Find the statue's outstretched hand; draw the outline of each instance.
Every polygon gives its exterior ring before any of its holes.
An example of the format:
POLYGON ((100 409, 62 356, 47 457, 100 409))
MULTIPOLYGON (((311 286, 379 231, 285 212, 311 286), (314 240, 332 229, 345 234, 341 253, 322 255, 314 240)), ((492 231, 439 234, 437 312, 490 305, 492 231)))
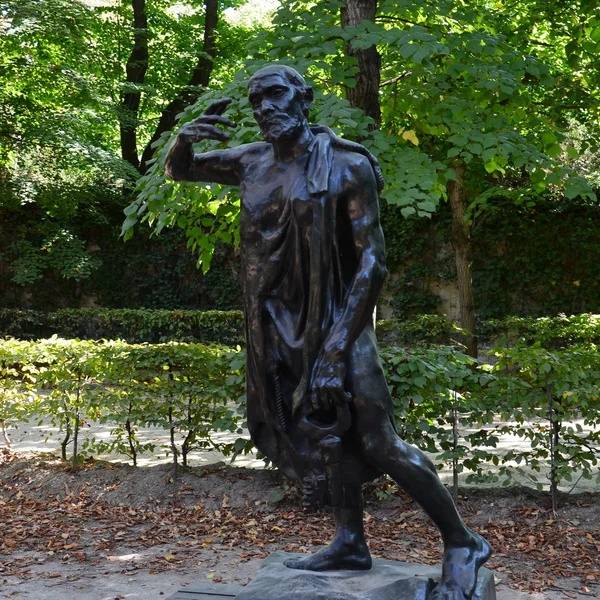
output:
POLYGON ((236 123, 227 118, 222 116, 222 114, 233 100, 229 98, 224 98, 213 102, 207 107, 200 117, 182 126, 178 134, 178 139, 189 144, 193 144, 206 139, 211 139, 224 142, 229 139, 229 135, 221 129, 215 126, 220 125, 231 127, 237 127, 236 123))

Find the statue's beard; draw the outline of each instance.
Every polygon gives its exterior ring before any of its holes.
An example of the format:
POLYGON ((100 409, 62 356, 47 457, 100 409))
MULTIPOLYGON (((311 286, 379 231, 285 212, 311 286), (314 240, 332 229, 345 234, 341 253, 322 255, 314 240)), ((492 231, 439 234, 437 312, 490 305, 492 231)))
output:
POLYGON ((279 113, 262 122, 260 126, 265 141, 271 143, 291 139, 297 136, 304 126, 305 118, 297 115, 283 114, 279 113))

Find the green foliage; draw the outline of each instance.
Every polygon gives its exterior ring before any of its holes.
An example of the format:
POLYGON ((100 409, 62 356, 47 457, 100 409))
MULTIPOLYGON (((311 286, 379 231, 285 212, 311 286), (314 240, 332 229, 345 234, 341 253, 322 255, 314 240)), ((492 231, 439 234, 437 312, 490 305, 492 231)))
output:
POLYGON ((593 314, 580 314, 567 316, 531 318, 527 317, 507 317, 503 319, 493 319, 483 322, 482 333, 487 338, 497 340, 496 344, 501 344, 506 346, 541 344, 543 348, 558 349, 581 344, 600 344, 600 316, 593 314))
POLYGON ((569 199, 581 194, 591 196, 587 183, 554 160, 560 153, 559 142, 563 135, 539 107, 538 100, 554 85, 549 66, 532 54, 524 54, 515 38, 510 45, 505 35, 506 21, 489 3, 478 2, 465 5, 449 1, 439 2, 433 7, 423 2, 391 1, 379 3, 376 23, 365 22, 355 28, 341 29, 338 22, 339 5, 317 1, 309 13, 303 11, 304 2, 285 2, 274 20, 284 27, 270 54, 273 58, 296 57, 299 63, 310 56, 314 64, 313 69, 329 87, 348 85, 356 71, 351 60, 342 53, 346 42, 359 49, 376 44, 382 56, 381 80, 388 81, 381 98, 384 138, 375 132, 372 139, 373 148, 389 175, 388 202, 403 207, 404 216, 431 214, 444 193, 447 180, 453 178, 453 164, 460 159, 469 165, 469 194, 474 214, 483 207, 488 193, 498 193, 498 188, 518 199, 564 181, 569 199), (530 182, 517 190, 494 181, 511 170, 529 172, 530 182), (386 169, 385 165, 397 161, 399 169, 386 169))
POLYGON ((239 311, 181 311, 118 309, 64 309, 51 313, 5 309, 0 309, 0 330, 2 334, 25 338, 40 338, 55 335, 66 338, 105 339, 124 339, 131 343, 177 341, 193 341, 216 342, 235 346, 243 342, 243 314, 239 311))
POLYGON ((517 473, 527 476, 541 490, 544 484, 537 474, 544 463, 550 466, 550 486, 553 493, 553 506, 556 510, 556 493, 559 483, 573 482, 573 471, 580 472, 583 479, 592 479, 597 464, 600 445, 600 403, 598 393, 600 370, 600 359, 596 345, 576 346, 556 351, 549 351, 538 342, 532 346, 519 344, 512 348, 498 347, 492 350, 499 360, 493 369, 501 375, 492 384, 490 397, 494 399, 502 424, 495 429, 499 434, 508 433, 528 441, 528 451, 511 451, 503 457, 501 463, 515 461, 519 467, 500 467, 500 474, 507 482, 517 473), (521 463, 527 465, 527 471, 520 467, 521 463))
MULTIPOLYGON (((32 297, 32 306, 75 305, 90 286, 113 289, 106 303, 127 304, 123 297, 115 298, 116 290, 124 288, 123 282, 110 286, 111 270, 127 275, 127 265, 115 265, 113 247, 118 237, 115 218, 119 221, 139 173, 121 158, 119 125, 134 117, 122 109, 122 96, 130 91, 142 92, 136 132, 141 151, 153 134, 163 110, 190 81, 192 71, 203 57, 204 2, 165 0, 146 3, 149 31, 150 64, 143 84, 123 84, 125 66, 134 44, 134 27, 131 3, 92 3, 82 0, 0 0, 0 171, 0 260, 6 263, 11 275, 3 284, 4 302, 22 307, 24 298, 32 297), (56 285, 61 287, 62 297, 56 297, 56 285), (82 282, 94 280, 85 291, 82 282)), ((234 27, 221 17, 216 34, 216 53, 212 73, 214 82, 231 78, 245 50, 245 40, 258 23, 241 23, 234 27)), ((151 298, 150 306, 169 306, 167 291, 161 298, 151 298)), ((171 255, 183 250, 178 239, 171 236, 171 255)), ((142 263, 146 254, 139 247, 132 263, 142 263)), ((233 0, 219 4, 220 13, 239 2, 233 0)), ((185 88, 190 94, 198 92, 197 85, 185 88)), ((165 290, 165 286, 153 285, 152 290, 165 290)), ((147 273, 149 264, 142 264, 140 270, 147 273)), ((169 291, 182 287, 175 282, 169 291)))
MULTIPOLYGON (((495 364, 481 364, 450 346, 404 348, 390 345, 382 346, 381 357, 392 397, 398 432, 408 442, 437 455, 439 464, 449 466, 455 475, 468 470, 468 481, 510 484, 525 478, 541 489, 548 484, 548 468, 550 488, 571 484, 573 470, 588 480, 597 474, 600 451, 600 354, 593 344, 546 350, 538 340, 494 347, 495 364), (504 453, 497 451, 500 435, 513 435, 521 444, 504 453)), ((171 433, 171 443, 167 449, 185 464, 192 449, 212 447, 230 455, 251 450, 251 443, 241 438, 229 445, 219 441, 218 431, 241 432, 245 407, 244 370, 245 352, 220 346, 176 343, 149 345, 112 341, 94 342, 54 338, 31 343, 5 339, 0 345, 0 419, 12 425, 27 419, 46 417, 60 429, 63 457, 88 423, 111 423, 115 439, 109 443, 88 433, 84 442, 72 449, 72 458, 109 450, 123 453, 136 463, 140 453, 151 450, 153 445, 140 443, 138 429, 152 425, 171 433)), ((539 327, 540 338, 547 336, 547 322, 539 327)), ((575 321, 563 324, 566 329, 577 326, 575 321)), ((443 323, 433 325, 445 332, 443 323)))
POLYGON ((0 344, 0 422, 7 446, 11 443, 5 428, 12 427, 17 428, 20 423, 27 423, 35 400, 34 396, 29 391, 29 386, 33 380, 30 368, 22 368, 22 365, 28 364, 31 359, 29 354, 30 344, 26 342, 13 341, 8 344, 0 344))
MULTIPOLYGON (((387 184, 384 196, 397 215, 413 216, 404 232, 395 215, 386 231, 390 250, 405 242, 403 252, 390 252, 391 266, 402 272, 395 296, 395 316, 405 318, 423 310, 434 310, 437 299, 430 289, 430 280, 451 278, 447 257, 438 262, 431 245, 407 230, 422 230, 418 217, 436 215, 457 159, 466 162, 470 217, 476 225, 500 204, 536 205, 551 212, 539 195, 546 192, 560 209, 578 194, 590 200, 590 189, 576 174, 597 180, 598 32, 597 16, 590 4, 471 2, 380 1, 376 22, 345 30, 340 26, 338 2, 283 1, 270 28, 251 18, 230 24, 221 15, 210 90, 182 113, 181 123, 196 116, 211 100, 226 94, 235 99, 228 113, 239 123, 230 145, 261 139, 244 96, 247 77, 267 61, 278 60, 297 67, 318 90, 312 120, 332 127, 341 135, 362 140, 380 158, 387 184), (344 100, 344 88, 355 85, 356 62, 346 54, 346 46, 365 47, 375 43, 382 57, 382 130, 368 133, 369 120, 344 100)), ((79 304, 83 297, 95 297, 100 305, 192 308, 224 306, 235 286, 233 278, 222 284, 224 273, 209 275, 204 286, 190 274, 190 266, 182 257, 186 243, 206 270, 223 245, 236 244, 240 201, 232 189, 167 182, 161 167, 173 135, 167 132, 157 143, 157 161, 139 185, 140 199, 126 209, 125 237, 136 222, 148 220, 156 232, 169 225, 181 228, 185 237, 161 235, 160 241, 134 240, 126 250, 116 247, 116 227, 138 174, 119 157, 119 103, 123 91, 139 90, 142 95, 137 132, 141 146, 150 138, 163 108, 189 80, 191 70, 202 55, 203 3, 165 0, 147 4, 151 61, 144 85, 123 87, 124 64, 134 44, 130 5, 60 0, 1 0, 0 5, 0 209, 0 257, 10 275, 1 282, 5 305, 54 307, 79 304)), ((488 245, 484 254, 495 258, 475 264, 476 290, 484 316, 499 316, 500 290, 515 288, 503 280, 519 270, 504 264, 488 245)), ((532 263, 527 277, 536 280, 523 294, 536 293, 541 300, 559 296, 549 309, 541 304, 537 313, 568 311, 566 294, 549 294, 542 282, 561 280, 532 263)), ((579 288, 573 310, 595 310, 591 285, 579 288)), ((595 230, 587 220, 577 231, 577 245, 587 244, 581 260, 590 255, 584 230, 595 230)), ((438 246, 448 222, 436 222, 433 246, 438 246)), ((514 302, 502 312, 532 312, 514 302)), ((538 248, 530 256, 542 256, 546 249, 538 248)), ((509 206, 505 213, 523 214, 509 206)), ((524 231, 532 241, 539 236, 524 231)))
MULTIPOLYGON (((0 335, 24 339, 39 339, 56 335, 63 338, 104 339, 123 339, 131 343, 163 343, 168 341, 217 343, 233 346, 244 344, 244 320, 242 311, 182 311, 115 309, 63 309, 50 313, 30 310, 0 309, 0 335)), ((483 341, 493 344, 513 345, 520 342, 530 344, 538 342, 547 348, 559 348, 582 343, 600 343, 600 318, 592 313, 578 315, 534 318, 513 316, 500 319, 485 320, 480 323, 480 336, 483 341)), ((447 345, 454 344, 462 331, 445 316, 422 314, 406 320, 393 319, 377 321, 376 333, 379 341, 387 345, 402 346, 436 344, 447 345)))
POLYGON ((509 207, 496 199, 484 222, 473 230, 474 254, 474 285, 480 319, 497 318, 513 314, 538 316, 600 311, 600 291, 597 274, 597 265, 600 258, 600 234, 595 224, 598 218, 598 204, 574 200, 567 206, 556 197, 538 201, 534 207, 509 207))
POLYGON ((0 387, 3 391, 0 419, 8 422, 25 418, 46 419, 59 430, 63 460, 67 458, 67 449, 71 443, 73 467, 81 457, 105 451, 115 451, 130 457, 135 464, 140 453, 152 449, 152 444, 140 444, 137 433, 140 427, 152 425, 173 430, 173 450, 182 456, 185 465, 189 453, 193 448, 213 447, 226 454, 233 454, 239 445, 221 442, 214 434, 220 431, 241 432, 244 386, 242 353, 223 346, 173 343, 153 345, 133 345, 120 341, 104 342, 69 340, 54 337, 36 342, 5 340, 0 344, 0 387), (114 440, 109 443, 89 433, 80 445, 80 430, 92 422, 113 424, 114 440))
POLYGON ((455 342, 461 331, 457 326, 443 315, 434 315, 422 314, 406 320, 393 319, 377 321, 376 332, 378 340, 386 344, 397 346, 435 344, 448 345, 455 342))
POLYGON ((82 427, 97 415, 102 405, 102 395, 100 389, 102 375, 107 367, 97 354, 96 343, 65 340, 53 338, 49 340, 43 340, 31 348, 32 352, 31 360, 36 367, 35 378, 35 385, 40 394, 38 411, 40 416, 47 418, 52 425, 58 428, 61 435, 61 452, 63 460, 67 460, 67 446, 72 440, 72 464, 75 469, 78 459, 90 448, 89 440, 86 439, 81 448, 79 435, 82 427))
POLYGON ((101 417, 101 422, 109 422, 116 425, 112 433, 116 435, 114 441, 98 449, 105 451, 115 451, 129 455, 135 465, 139 453, 153 449, 151 444, 140 445, 136 433, 138 427, 150 425, 169 430, 183 439, 178 449, 176 445, 171 448, 175 457, 181 455, 184 467, 191 451, 198 448, 214 448, 228 454, 233 453, 233 446, 212 438, 214 431, 227 431, 241 433, 239 407, 243 407, 243 380, 232 366, 237 353, 217 346, 208 347, 196 344, 164 344, 152 346, 131 346, 117 342, 101 348, 111 367, 106 381, 108 397, 105 401, 108 409, 101 417))
MULTIPOLYGON (((460 353, 456 352, 454 348, 441 346, 436 348, 412 350, 394 347, 390 347, 382 349, 382 358, 387 368, 387 377, 394 402, 395 415, 400 436, 411 441, 428 452, 451 451, 448 435, 452 433, 447 427, 451 422, 452 410, 470 406, 462 392, 466 389, 470 391, 479 386, 479 374, 472 368, 476 361, 460 353)), ((450 454, 442 457, 450 458, 450 454)))
MULTIPOLYGON (((519 204, 535 202, 543 191, 562 192, 567 199, 595 197, 588 183, 568 166, 574 151, 565 141, 564 126, 545 109, 548 97, 559 98, 554 75, 545 60, 559 60, 545 53, 544 58, 521 50, 528 46, 530 33, 525 26, 515 32, 507 23, 507 9, 481 2, 466 5, 447 0, 432 7, 423 2, 386 1, 379 4, 376 24, 366 22, 355 28, 342 29, 339 19, 340 3, 320 1, 309 4, 296 0, 282 3, 273 20, 276 33, 268 30, 258 33, 249 52, 253 56, 233 81, 201 97, 196 105, 183 111, 180 124, 197 117, 210 101, 226 95, 233 99, 227 115, 239 124, 227 146, 233 146, 260 139, 245 97, 247 78, 267 60, 290 64, 304 74, 317 90, 311 121, 332 127, 337 133, 360 140, 379 157, 387 184, 383 197, 405 217, 433 215, 446 192, 446 183, 455 177, 454 166, 459 162, 467 165, 467 193, 470 221, 485 213, 498 197, 519 204), (382 131, 367 132, 371 121, 343 100, 343 89, 355 85, 356 63, 344 50, 348 44, 361 49, 376 43, 382 57, 382 131)), ((197 253, 199 263, 207 271, 217 241, 238 244, 239 199, 235 191, 225 186, 173 183, 164 178, 164 161, 174 138, 168 132, 157 144, 157 159, 149 173, 139 181, 138 199, 127 208, 123 232, 127 240, 136 222, 147 221, 157 233, 165 227, 178 226, 185 230, 189 247, 197 253)), ((432 309, 435 298, 420 288, 398 306, 399 316, 409 315, 420 304, 432 309)), ((430 275, 421 269, 416 274, 406 273, 408 282, 430 275)), ((556 35, 554 21, 545 23, 546 35, 556 35)), ((220 146, 215 141, 198 146, 197 151, 220 146)), ((510 19, 521 20, 511 13, 510 19)))
POLYGON ((597 475, 600 452, 600 421, 598 389, 600 382, 600 361, 596 347, 577 347, 551 352, 537 344, 532 347, 522 344, 512 348, 496 347, 492 352, 500 360, 494 365, 477 365, 474 360, 450 347, 406 349, 390 347, 381 351, 393 400, 399 432, 405 439, 427 451, 437 453, 442 463, 450 464, 454 474, 469 470, 467 481, 510 484, 523 478, 542 490, 548 485, 555 492, 559 484, 570 484, 573 471, 578 471, 585 480, 597 475), (500 435, 515 436, 523 445, 500 455, 497 449, 500 435))
MULTIPOLYGON (((164 169, 165 161, 173 141, 168 132, 158 141, 156 158, 149 170, 138 182, 139 195, 136 200, 125 209, 126 219, 121 230, 126 241, 133 235, 133 227, 139 220, 146 221, 153 226, 155 233, 160 233, 164 227, 177 226, 184 230, 187 240, 187 248, 192 250, 198 257, 198 264, 203 266, 203 272, 207 273, 217 242, 236 245, 240 242, 237 227, 239 216, 239 199, 230 186, 218 186, 211 184, 174 183, 166 180, 164 169)), ((208 92, 201 99, 202 104, 187 108, 183 114, 181 123, 192 120, 198 116, 209 103, 219 97, 226 95, 236 98, 229 111, 235 111, 242 100, 239 92, 235 93, 236 84, 229 84, 222 93, 208 92)), ((241 122, 240 127, 236 129, 236 135, 241 137, 249 135, 250 127, 243 127, 241 122)))
POLYGON ((63 279, 86 280, 100 265, 99 259, 91 255, 86 249, 83 241, 77 238, 67 230, 60 230, 54 235, 43 240, 41 247, 37 251, 30 242, 24 240, 16 243, 18 258, 13 261, 10 268, 13 274, 12 281, 20 285, 31 285, 41 279, 46 269, 55 269, 63 279))
MULTIPOLYGON (((538 198, 535 206, 515 205, 501 197, 490 198, 488 211, 472 229, 475 305, 480 322, 510 315, 556 315, 561 313, 600 312, 600 290, 597 274, 597 265, 600 260, 600 230, 594 225, 598 218, 598 204, 575 199, 567 204, 559 197, 538 198)), ((455 282, 456 277, 448 234, 450 228, 448 207, 443 205, 431 219, 399 218, 396 207, 382 206, 382 223, 386 238, 387 264, 390 274, 384 291, 395 318, 404 319, 423 312, 435 312, 438 300, 436 287, 455 282)))
POLYGON ((416 217, 404 217, 399 208, 388 203, 381 206, 381 223, 386 243, 386 263, 390 272, 384 288, 382 303, 387 303, 392 309, 394 319, 406 320, 418 314, 435 312, 440 303, 440 298, 432 289, 432 282, 446 281, 455 279, 454 263, 452 255, 443 252, 445 222, 439 223, 443 219, 438 212, 433 219, 424 219, 416 217))

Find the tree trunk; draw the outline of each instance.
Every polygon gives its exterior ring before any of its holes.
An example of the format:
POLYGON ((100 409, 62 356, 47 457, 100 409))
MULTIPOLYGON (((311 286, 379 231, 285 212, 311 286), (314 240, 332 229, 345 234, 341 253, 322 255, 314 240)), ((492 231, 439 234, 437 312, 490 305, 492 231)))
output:
POLYGON ((156 129, 151 139, 142 153, 141 171, 145 172, 148 168, 148 161, 152 158, 154 151, 153 145, 165 131, 171 130, 176 123, 178 114, 182 112, 185 107, 195 102, 202 92, 208 85, 213 67, 213 60, 215 52, 215 31, 218 23, 219 13, 218 0, 205 0, 205 18, 204 33, 203 54, 199 57, 189 82, 165 108, 162 113, 156 129))
POLYGON ((453 476, 452 495, 456 504, 458 501, 458 459, 457 454, 459 437, 458 424, 458 412, 456 407, 457 401, 457 393, 455 389, 453 392, 454 400, 452 411, 452 422, 453 444, 452 472, 453 476))
POLYGON ((11 447, 11 441, 9 436, 5 425, 5 421, 2 419, 0 419, 0 428, 7 448, 10 449, 11 447))
POLYGON ((73 446, 72 463, 71 468, 74 472, 77 468, 78 450, 78 438, 80 426, 80 418, 78 410, 77 410, 74 417, 75 419, 74 425, 73 440, 73 446))
POLYGON ((558 487, 559 483, 558 468, 558 462, 557 447, 560 441, 560 421, 554 406, 552 391, 548 374, 546 374, 546 387, 548 406, 548 418, 551 425, 549 433, 550 463, 551 468, 550 475, 550 486, 553 516, 556 518, 558 510, 558 487))
POLYGON ((470 230, 470 226, 465 218, 467 206, 465 191, 465 165, 462 161, 454 164, 453 167, 456 173, 456 180, 448 182, 448 192, 452 216, 452 241, 454 249, 457 274, 457 280, 459 300, 459 312, 458 325, 467 332, 463 340, 468 354, 477 359, 477 345, 472 276, 472 252, 470 230))
POLYGON ((61 443, 61 457, 63 461, 67 461, 67 448, 69 441, 71 437, 71 419, 70 410, 67 403, 63 398, 63 403, 65 419, 65 434, 61 443))
MULTIPOLYGON (((353 49, 349 43, 346 48, 346 55, 357 58, 359 71, 356 75, 356 86, 352 88, 346 87, 346 96, 351 106, 362 109, 365 114, 373 119, 375 123, 369 126, 369 130, 379 129, 381 125, 381 117, 379 93, 381 59, 375 45, 365 49, 353 49)), ((365 20, 374 22, 377 9, 377 0, 346 0, 345 7, 341 8, 341 22, 344 29, 348 27, 356 27, 365 20)))
POLYGON ((137 169, 141 166, 137 151, 137 125, 141 94, 140 90, 134 86, 143 84, 148 66, 149 53, 148 48, 148 27, 145 9, 145 0, 131 0, 134 13, 134 47, 126 65, 126 91, 121 96, 121 101, 119 113, 122 157, 137 169))
POLYGON ((132 424, 131 417, 133 409, 133 399, 130 395, 129 399, 128 410, 128 414, 127 418, 125 422, 125 429, 127 434, 127 438, 130 450, 130 455, 132 459, 133 465, 135 468, 137 465, 137 451, 135 441, 135 430, 132 424))
POLYGON ((169 428, 171 449, 173 454, 173 473, 172 477, 174 481, 178 478, 178 452, 175 440, 175 428, 173 416, 173 410, 172 406, 169 406, 168 418, 170 427, 169 428))
POLYGON ((80 417, 79 410, 80 406, 81 394, 82 378, 79 372, 77 380, 77 386, 74 416, 73 446, 72 464, 71 469, 75 471, 77 467, 78 449, 78 438, 80 426, 80 417))

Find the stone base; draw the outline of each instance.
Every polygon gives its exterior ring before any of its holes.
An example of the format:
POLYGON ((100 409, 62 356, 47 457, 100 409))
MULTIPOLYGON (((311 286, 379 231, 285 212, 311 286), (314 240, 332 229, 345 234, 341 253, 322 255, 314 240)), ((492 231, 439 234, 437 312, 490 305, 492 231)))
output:
MULTIPOLYGON (((427 600, 441 574, 441 567, 434 567, 377 559, 373 560, 373 569, 366 571, 349 571, 345 570, 318 572, 291 569, 284 566, 283 561, 291 557, 304 555, 287 553, 278 551, 272 554, 266 559, 254 579, 241 591, 235 596, 235 600, 427 600)), ((496 600, 494 578, 491 571, 481 568, 479 574, 477 588, 471 600, 496 600)))
POLYGON ((187 586, 166 600, 233 600, 243 587, 235 584, 196 584, 187 586))

